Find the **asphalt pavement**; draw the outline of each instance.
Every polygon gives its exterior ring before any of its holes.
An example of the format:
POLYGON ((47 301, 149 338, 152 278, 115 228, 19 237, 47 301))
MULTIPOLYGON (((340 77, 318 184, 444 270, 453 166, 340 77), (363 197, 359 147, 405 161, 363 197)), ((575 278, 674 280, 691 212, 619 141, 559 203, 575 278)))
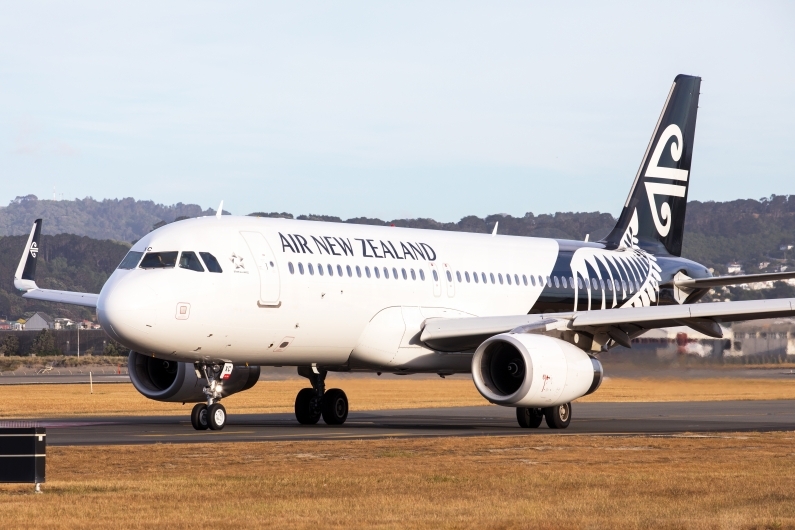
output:
POLYGON ((495 406, 392 410, 357 412, 352 410, 344 426, 328 426, 321 423, 313 426, 298 425, 293 414, 236 414, 230 409, 226 427, 220 431, 195 431, 190 425, 187 405, 185 416, 38 419, 15 421, 0 421, 0 427, 22 425, 47 427, 48 444, 57 446, 86 445, 266 441, 291 440, 340 440, 458 436, 559 436, 582 435, 626 435, 703 436, 729 432, 789 431, 795 429, 795 401, 776 400, 772 401, 740 401, 649 403, 573 403, 572 423, 566 430, 550 430, 543 424, 539 429, 522 429, 517 425, 514 409, 495 406))

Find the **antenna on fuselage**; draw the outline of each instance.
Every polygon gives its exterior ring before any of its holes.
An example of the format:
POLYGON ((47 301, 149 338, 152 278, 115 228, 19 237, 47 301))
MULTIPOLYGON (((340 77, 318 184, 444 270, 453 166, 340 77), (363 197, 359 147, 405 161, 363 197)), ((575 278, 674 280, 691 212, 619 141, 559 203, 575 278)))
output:
POLYGON ((223 210, 223 200, 222 200, 219 205, 218 209, 216 213, 216 217, 219 219, 221 218, 223 210))
POLYGON ((498 226, 499 222, 498 221, 494 223, 496 224, 495 225, 493 231, 491 235, 494 236, 497 234, 498 226))
POLYGON ((586 234, 584 241, 584 242, 588 242, 589 240, 589 234, 586 234))

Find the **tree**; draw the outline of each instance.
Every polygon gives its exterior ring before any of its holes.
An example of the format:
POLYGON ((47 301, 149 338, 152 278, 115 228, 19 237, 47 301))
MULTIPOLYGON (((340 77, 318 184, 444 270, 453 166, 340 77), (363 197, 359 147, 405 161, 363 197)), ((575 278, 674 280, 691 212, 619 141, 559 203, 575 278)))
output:
POLYGON ((30 354, 35 355, 59 355, 61 352, 56 349, 53 335, 48 329, 43 329, 36 337, 30 350, 30 354))
POLYGON ((0 345, 0 355, 9 356, 13 356, 18 355, 19 351, 19 341, 16 335, 10 334, 12 335, 7 335, 0 345))

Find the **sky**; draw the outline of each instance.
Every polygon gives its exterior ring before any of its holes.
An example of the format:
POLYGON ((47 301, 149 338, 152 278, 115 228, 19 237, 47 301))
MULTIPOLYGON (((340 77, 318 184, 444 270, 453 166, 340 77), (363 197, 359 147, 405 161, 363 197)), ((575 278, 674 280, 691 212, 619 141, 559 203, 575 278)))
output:
POLYGON ((795 193, 795 2, 547 2, 145 2, 0 2, 0 205, 30 192, 41 198, 137 198, 167 204, 194 203, 239 214, 267 211, 390 219, 423 217, 452 222, 469 215, 602 211, 619 214, 674 76, 681 73, 703 77, 691 176, 690 199, 718 201, 795 193))

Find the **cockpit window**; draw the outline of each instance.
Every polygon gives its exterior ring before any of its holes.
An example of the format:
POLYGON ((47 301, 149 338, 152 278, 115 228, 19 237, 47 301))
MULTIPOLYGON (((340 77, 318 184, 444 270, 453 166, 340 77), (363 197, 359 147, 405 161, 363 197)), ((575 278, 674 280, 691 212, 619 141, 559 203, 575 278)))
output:
POLYGON ((209 272, 216 273, 223 273, 222 269, 218 261, 213 255, 208 252, 201 252, 199 253, 207 268, 209 272))
POLYGON ((167 268, 174 268, 176 264, 178 252, 149 252, 144 257, 139 266, 140 268, 144 269, 167 268))
POLYGON ((120 269, 133 269, 137 266, 143 255, 143 252, 129 251, 118 267, 120 269))
POLYGON ((179 267, 181 268, 199 272, 204 272, 204 269, 199 259, 194 252, 186 251, 182 251, 179 261, 179 267))

